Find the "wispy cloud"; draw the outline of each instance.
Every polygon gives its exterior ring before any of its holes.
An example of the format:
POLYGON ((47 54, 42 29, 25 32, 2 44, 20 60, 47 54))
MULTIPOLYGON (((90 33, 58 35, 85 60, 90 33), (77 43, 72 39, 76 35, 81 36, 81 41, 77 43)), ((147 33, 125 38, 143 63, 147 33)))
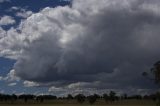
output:
POLYGON ((25 7, 18 7, 14 6, 12 7, 7 11, 12 12, 14 11, 15 12, 15 16, 23 18, 26 18, 32 15, 34 13, 30 10, 26 10, 28 9, 25 7))
POLYGON ((14 86, 18 84, 14 82, 15 83, 9 83, 8 86, 14 86))
POLYGON ((23 83, 25 87, 35 87, 39 86, 39 84, 35 82, 31 81, 24 81, 23 83))
POLYGON ((16 15, 17 16, 19 17, 26 18, 32 15, 34 13, 31 11, 24 11, 22 12, 17 12, 16 15))

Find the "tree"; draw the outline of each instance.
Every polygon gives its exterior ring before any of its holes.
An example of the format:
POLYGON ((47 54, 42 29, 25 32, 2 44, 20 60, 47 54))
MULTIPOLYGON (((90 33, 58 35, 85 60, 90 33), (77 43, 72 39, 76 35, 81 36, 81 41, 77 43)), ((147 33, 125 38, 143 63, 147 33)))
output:
POLYGON ((159 84, 160 82, 160 61, 159 61, 155 63, 154 66, 151 70, 151 71, 154 75, 155 79, 155 82, 159 84))
POLYGON ((73 99, 73 96, 70 94, 68 94, 67 99, 69 100, 73 99))
POLYGON ((95 94, 93 95, 91 95, 87 97, 90 104, 94 104, 95 103, 97 99, 97 95, 95 94))
MULTIPOLYGON (((160 85, 160 61, 157 61, 153 66, 150 71, 151 71, 151 72, 153 76, 153 78, 149 76, 151 75, 147 72, 143 72, 142 75, 149 78, 149 79, 153 79, 157 85, 160 85)), ((157 104, 158 105, 160 105, 160 96, 158 96, 156 97, 158 101, 157 104)))
POLYGON ((103 97, 106 102, 110 101, 109 100, 109 98, 108 94, 103 94, 103 97))
POLYGON ((160 83, 160 61, 157 61, 153 66, 150 71, 153 76, 153 79, 150 74, 150 73, 147 72, 143 72, 142 75, 150 79, 155 81, 155 83, 159 85, 160 83))
POLYGON ((32 100, 36 97, 33 95, 28 94, 25 94, 21 95, 17 98, 24 100, 25 104, 26 102, 27 104, 28 100, 32 100))
POLYGON ((96 94, 93 95, 98 99, 102 98, 101 97, 100 95, 96 94))
POLYGON ((11 96, 11 102, 14 103, 17 99, 18 98, 17 95, 13 94, 11 96))
POLYGON ((82 104, 84 101, 85 103, 85 96, 83 94, 79 94, 74 97, 76 98, 78 102, 82 104))
POLYGON ((41 95, 40 95, 36 97, 37 103, 38 101, 42 103, 44 100, 45 96, 41 95))
POLYGON ((26 102, 27 104, 28 99, 26 96, 24 99, 25 104, 26 102))
POLYGON ((126 93, 123 95, 124 100, 125 99, 129 98, 128 97, 126 93))
POLYGON ((109 95, 110 99, 111 102, 115 101, 116 97, 116 93, 114 91, 110 91, 109 95))

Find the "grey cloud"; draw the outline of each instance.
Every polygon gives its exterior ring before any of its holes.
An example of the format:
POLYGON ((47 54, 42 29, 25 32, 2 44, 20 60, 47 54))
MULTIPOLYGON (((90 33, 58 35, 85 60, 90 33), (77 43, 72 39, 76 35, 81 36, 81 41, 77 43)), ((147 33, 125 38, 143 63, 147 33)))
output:
POLYGON ((0 46, 0 54, 3 56, 10 57, 12 56, 3 55, 5 49, 10 50, 10 55, 14 52, 19 52, 14 54, 17 61, 14 66, 15 71, 17 76, 24 80, 31 81, 44 85, 50 84, 59 87, 61 86, 66 87, 72 84, 78 83, 82 84, 84 88, 97 88, 101 89, 108 88, 127 89, 131 88, 140 89, 154 89, 157 87, 150 81, 148 81, 141 76, 142 72, 150 69, 151 65, 160 58, 159 56, 160 52, 159 48, 160 42, 159 30, 160 26, 160 12, 154 8, 155 5, 160 5, 160 1, 154 0, 151 2, 148 0, 137 1, 139 0, 89 0, 86 1, 82 0, 74 0, 71 7, 46 8, 39 12, 40 13, 33 14, 24 21, 21 24, 16 30, 20 30, 20 32, 14 32, 12 37, 8 35, 8 36, 0 40, 0 44, 5 44, 5 46, 0 46), (10 40, 14 37, 14 42, 8 43, 3 39, 10 40), (18 45, 17 48, 12 49, 14 45, 18 45))
POLYGON ((13 17, 9 16, 4 16, 0 18, 0 26, 7 25, 11 25, 15 23, 15 19, 14 21, 13 17))
POLYGON ((0 39, 4 37, 6 35, 6 31, 2 28, 0 26, 0 39))

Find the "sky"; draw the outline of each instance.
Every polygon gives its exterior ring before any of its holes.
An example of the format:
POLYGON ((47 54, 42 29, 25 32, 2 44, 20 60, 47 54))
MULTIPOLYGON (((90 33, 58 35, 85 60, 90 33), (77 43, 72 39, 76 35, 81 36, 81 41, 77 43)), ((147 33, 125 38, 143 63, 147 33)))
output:
POLYGON ((69 94, 74 94, 82 93, 87 95, 95 93, 102 94, 113 90, 120 94, 126 93, 131 94, 147 94, 155 92, 160 88, 152 81, 142 76, 143 71, 150 71, 154 63, 160 59, 160 51, 159 47, 160 43, 160 1, 158 0, 79 0, 22 0, 0 0, 0 93, 17 94, 22 94, 26 93, 39 95, 40 94, 51 94, 59 96, 63 96, 69 94))

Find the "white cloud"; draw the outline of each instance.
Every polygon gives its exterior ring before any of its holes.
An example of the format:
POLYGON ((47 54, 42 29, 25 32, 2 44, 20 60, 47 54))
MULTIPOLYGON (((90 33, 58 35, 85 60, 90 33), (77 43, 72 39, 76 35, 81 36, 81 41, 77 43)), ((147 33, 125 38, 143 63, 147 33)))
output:
POLYGON ((14 81, 19 81, 20 79, 21 78, 17 77, 14 69, 13 69, 6 75, 8 76, 4 77, 4 80, 9 82, 14 81))
POLYGON ((73 88, 57 88, 53 86, 54 87, 50 87, 48 90, 49 93, 54 95, 61 96, 68 96, 66 95, 70 94, 74 96, 78 94, 82 94, 86 95, 86 96, 95 94, 102 95, 105 93, 109 94, 110 91, 114 91, 117 93, 115 94, 121 96, 125 94, 123 93, 126 93, 130 95, 137 95, 135 94, 139 95, 139 94, 143 95, 150 94, 156 92, 152 89, 136 89, 132 88, 120 89, 112 89, 114 88, 110 89, 107 88, 105 89, 88 88, 75 88, 77 89, 73 88))
POLYGON ((26 44, 24 42, 25 38, 24 36, 19 34, 17 31, 17 29, 15 29, 11 28, 8 32, 7 30, 6 33, 7 35, 3 38, 0 39, 1 44, 0 47, 0 53, 1 51, 0 56, 2 57, 6 57, 14 59, 17 59, 20 55, 22 51, 22 46, 26 46, 26 44))
POLYGON ((17 17, 26 18, 32 15, 34 13, 26 8, 18 7, 14 6, 12 7, 7 11, 11 12, 15 12, 15 14, 17 17))
POLYGON ((0 25, 10 25, 15 23, 15 19, 14 21, 13 17, 9 16, 4 16, 0 18, 0 25))
POLYGON ((50 87, 48 91, 51 92, 63 92, 68 91, 62 88, 58 88, 53 86, 51 87, 50 87))
POLYGON ((9 83, 8 86, 14 86, 18 84, 14 82, 15 83, 9 83))
POLYGON ((26 18, 32 15, 34 13, 31 11, 25 11, 23 12, 18 12, 17 11, 16 16, 24 18, 26 18))
POLYGON ((20 9, 20 7, 12 6, 14 7, 11 7, 9 11, 15 10, 15 11, 20 9))
POLYGON ((73 83, 67 86, 67 88, 72 89, 85 88, 86 86, 90 87, 88 86, 93 85, 93 83, 81 82, 76 82, 78 83, 73 83))
POLYGON ((48 91, 49 92, 55 95, 62 96, 67 96, 68 94, 72 94, 74 96, 78 94, 83 94, 87 96, 87 95, 91 95, 96 93, 100 95, 102 95, 102 94, 107 92, 108 91, 110 90, 100 90, 88 88, 82 89, 84 88, 75 88, 77 89, 73 88, 67 88, 55 87, 53 86, 49 88, 48 91))
POLYGON ((31 81, 24 81, 23 83, 25 87, 35 87, 39 86, 39 84, 35 82, 31 81))

